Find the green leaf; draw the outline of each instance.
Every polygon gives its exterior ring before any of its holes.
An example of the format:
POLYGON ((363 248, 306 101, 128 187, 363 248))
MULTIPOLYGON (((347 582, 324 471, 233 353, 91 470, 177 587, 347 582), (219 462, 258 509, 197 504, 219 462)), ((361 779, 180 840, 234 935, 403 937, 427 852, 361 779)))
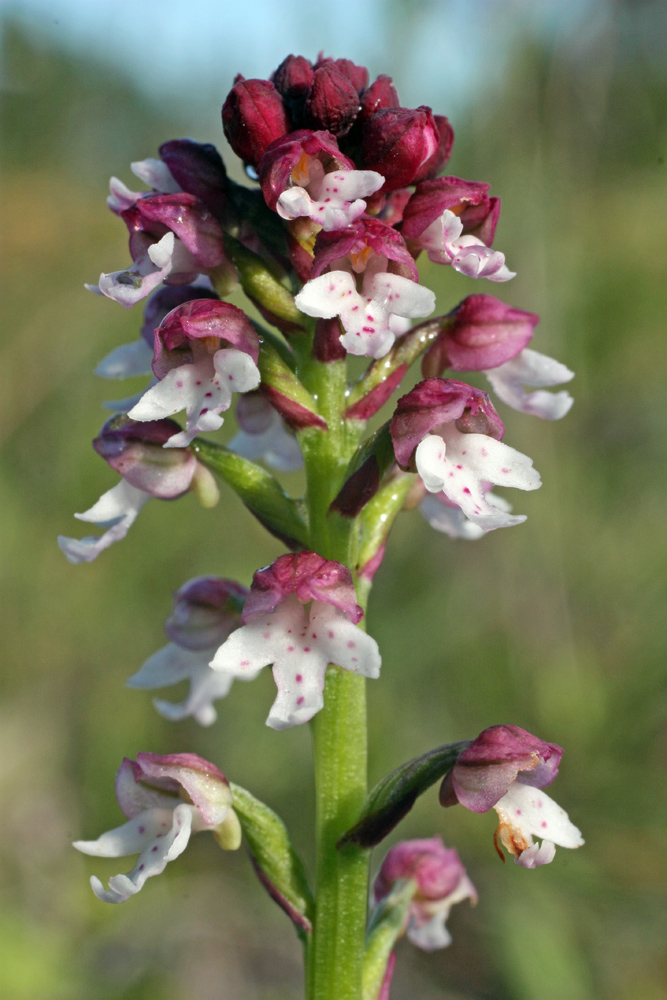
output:
POLYGON ((274 535, 292 549, 307 547, 308 530, 302 503, 288 496, 274 476, 256 464, 230 451, 225 447, 197 437, 192 445, 192 449, 203 464, 231 486, 251 513, 274 535))
POLYGON ((398 823, 411 809, 418 796, 443 777, 454 765, 459 756, 471 741, 460 741, 437 747, 420 756, 407 762, 383 778, 369 794, 361 812, 359 821, 339 840, 338 847, 352 843, 368 848, 376 846, 398 823))
POLYGON ((238 817, 258 876, 271 897, 288 915, 294 923, 300 936, 311 933, 314 910, 314 900, 308 884, 302 862, 294 850, 285 824, 276 813, 246 790, 234 783, 230 783, 233 796, 233 806, 238 817))
POLYGON ((303 324, 303 317, 294 302, 294 297, 276 277, 262 258, 248 249, 227 233, 225 237, 225 247, 238 272, 240 282, 248 297, 280 320, 299 326, 303 324))

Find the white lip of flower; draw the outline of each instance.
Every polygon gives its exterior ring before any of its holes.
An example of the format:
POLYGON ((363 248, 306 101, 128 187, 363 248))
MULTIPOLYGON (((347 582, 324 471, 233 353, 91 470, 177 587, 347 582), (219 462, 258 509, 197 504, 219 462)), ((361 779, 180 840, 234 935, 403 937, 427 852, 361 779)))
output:
POLYGON ((246 392, 256 388, 260 382, 259 370, 249 355, 235 348, 220 349, 211 354, 205 344, 192 340, 191 345, 195 359, 194 363, 173 368, 155 385, 146 391, 139 402, 129 412, 130 418, 139 421, 150 421, 172 416, 182 410, 186 409, 186 429, 168 439, 163 447, 186 447, 198 433, 216 430, 222 426, 224 418, 219 414, 230 407, 233 392, 246 392))
POLYGON ((349 620, 343 612, 325 602, 313 601, 309 611, 294 595, 290 595, 276 610, 234 631, 216 653, 211 663, 213 670, 221 670, 233 677, 255 677, 262 668, 272 664, 278 693, 268 716, 267 726, 280 730, 303 723, 312 718, 323 706, 323 691, 327 666, 331 663, 371 679, 379 676, 381 661, 377 643, 349 620))
POLYGON ((463 874, 454 890, 442 900, 429 900, 420 898, 416 906, 421 916, 432 914, 431 919, 426 922, 421 919, 417 919, 414 913, 410 915, 407 931, 407 937, 416 947, 429 952, 449 946, 453 940, 446 926, 446 922, 453 906, 467 899, 471 899, 474 904, 477 900, 477 892, 467 875, 463 874))
POLYGON ((339 340, 349 353, 379 359, 389 351, 395 340, 395 334, 391 328, 392 316, 410 318, 429 316, 435 307, 435 295, 431 290, 404 277, 384 271, 375 272, 368 269, 364 274, 361 295, 357 290, 355 277, 347 271, 339 270, 329 272, 307 282, 295 299, 296 306, 307 315, 328 319, 339 316, 346 333, 339 340))
POLYGON ((148 246, 146 252, 127 270, 100 274, 98 286, 86 284, 87 289, 115 300, 128 309, 145 297, 170 275, 188 275, 188 281, 201 270, 195 258, 173 232, 168 232, 158 241, 148 246))
POLYGON ((422 232, 417 241, 427 252, 429 259, 436 263, 450 265, 456 270, 469 277, 475 278, 484 277, 495 282, 505 282, 516 276, 516 272, 512 272, 505 266, 505 255, 488 247, 480 240, 470 235, 461 236, 463 225, 459 217, 447 209, 422 232))
POLYGON ((253 433, 240 429, 227 446, 232 451, 252 461, 263 460, 272 468, 280 472, 288 472, 300 469, 303 465, 303 457, 296 437, 288 431, 285 423, 276 410, 272 410, 268 427, 259 433, 253 433))
POLYGON ((154 699, 154 706, 161 715, 172 721, 179 721, 192 716, 201 726, 210 726, 217 720, 217 713, 212 702, 227 696, 234 678, 224 672, 211 669, 209 664, 216 647, 195 651, 186 649, 170 642, 147 659, 138 672, 129 678, 126 683, 129 688, 148 690, 170 686, 187 679, 191 684, 187 698, 179 704, 158 699, 154 699))
POLYGON ((116 875, 109 879, 109 889, 105 890, 100 880, 96 876, 91 876, 91 885, 96 896, 103 902, 122 903, 141 890, 147 878, 160 874, 168 862, 173 860, 185 850, 192 833, 224 828, 230 844, 240 841, 240 829, 237 818, 230 805, 226 808, 217 807, 215 811, 215 824, 205 822, 196 806, 152 789, 150 795, 156 806, 144 810, 121 826, 103 834, 94 842, 77 841, 72 845, 84 854, 100 857, 118 857, 139 853, 136 864, 129 873, 116 875))
POLYGON ((539 473, 535 470, 529 457, 484 434, 462 434, 450 423, 437 428, 435 434, 428 434, 420 443, 415 452, 416 467, 429 493, 442 492, 461 509, 466 517, 486 531, 518 524, 526 518, 521 515, 512 515, 489 502, 483 482, 527 490, 537 489, 541 484, 539 473))
POLYGON ((70 563, 76 564, 94 561, 100 553, 114 543, 123 539, 136 519, 141 509, 152 498, 150 494, 133 486, 122 479, 117 485, 102 495, 94 506, 84 513, 77 513, 73 515, 80 520, 92 523, 108 529, 100 536, 86 536, 82 540, 58 535, 58 544, 70 563))
POLYGON ((571 822, 566 812, 541 789, 515 780, 504 795, 494 806, 500 821, 495 837, 497 849, 499 840, 515 858, 515 862, 523 867, 532 868, 552 862, 555 852, 555 845, 571 848, 577 848, 585 844, 580 831, 571 822), (544 838, 541 846, 534 843, 533 837, 544 838))
POLYGON ((327 231, 343 229, 358 219, 366 210, 366 203, 363 199, 371 195, 381 188, 384 183, 384 177, 376 172, 367 170, 339 170, 325 174, 321 163, 316 158, 308 157, 306 168, 298 166, 292 172, 292 179, 296 184, 288 188, 279 196, 276 211, 284 219, 290 220, 300 217, 308 217, 327 231))
POLYGON ((497 396, 504 402, 515 410, 550 420, 559 420, 568 413, 574 401, 573 397, 565 390, 555 393, 545 391, 543 387, 558 385, 570 381, 575 374, 563 364, 547 356, 526 347, 513 359, 495 368, 484 372, 497 396), (528 393, 523 389, 523 385, 535 386, 538 391, 528 393))
MULTIPOLYGON (((431 494, 424 497, 419 506, 420 511, 428 523, 433 529, 446 534, 453 539, 477 540, 485 535, 485 530, 478 524, 468 519, 460 508, 452 507, 442 503, 436 496, 431 494)), ((509 514, 513 507, 503 497, 488 491, 485 495, 488 502, 503 513, 509 514)), ((521 523, 526 520, 526 515, 516 515, 513 524, 521 523)))

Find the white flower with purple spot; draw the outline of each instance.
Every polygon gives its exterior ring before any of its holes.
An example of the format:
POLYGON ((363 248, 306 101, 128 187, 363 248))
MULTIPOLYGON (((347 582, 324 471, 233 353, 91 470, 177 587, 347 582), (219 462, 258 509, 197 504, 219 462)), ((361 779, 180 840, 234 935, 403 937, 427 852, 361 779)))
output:
POLYGON ((336 170, 327 174, 318 158, 303 155, 299 166, 292 171, 291 177, 292 185, 282 192, 277 201, 276 210, 283 219, 290 220, 300 217, 307 217, 327 231, 343 229, 358 219, 366 211, 366 198, 378 191, 384 183, 384 177, 375 171, 363 170, 336 170))
POLYGON ((307 315, 328 319, 338 316, 345 331, 339 340, 350 354, 379 358, 383 357, 393 345, 396 336, 392 324, 396 317, 412 318, 428 316, 435 307, 435 295, 431 290, 407 278, 385 271, 365 270, 360 294, 357 290, 356 278, 349 271, 338 270, 326 273, 306 283, 295 299, 297 307, 307 315))
POLYGON ((540 488, 541 480, 529 457, 485 434, 462 434, 452 422, 435 429, 436 433, 426 435, 417 448, 415 455, 416 466, 428 493, 443 493, 460 508, 465 517, 485 531, 519 524, 525 520, 525 515, 512 515, 490 501, 485 485, 490 483, 527 490, 540 488))
POLYGON ((104 902, 122 903, 141 890, 147 879, 161 873, 168 863, 184 852, 191 834, 211 830, 223 849, 236 849, 240 845, 241 833, 239 821, 232 807, 232 794, 226 778, 215 766, 194 754, 159 755, 140 752, 136 762, 124 759, 116 778, 116 793, 120 807, 128 820, 125 824, 104 834, 95 841, 76 841, 73 846, 84 854, 100 857, 119 857, 135 853, 139 855, 130 873, 112 876, 106 891, 98 877, 91 876, 91 885, 96 896, 104 902))
POLYGON ((329 663, 369 678, 378 678, 381 662, 377 643, 356 625, 363 613, 357 604, 350 573, 341 564, 326 560, 310 551, 280 557, 271 566, 256 573, 243 613, 243 627, 235 631, 217 651, 210 666, 232 677, 253 677, 265 666, 272 665, 278 693, 267 719, 267 726, 280 730, 309 721, 322 707, 326 671, 329 663))

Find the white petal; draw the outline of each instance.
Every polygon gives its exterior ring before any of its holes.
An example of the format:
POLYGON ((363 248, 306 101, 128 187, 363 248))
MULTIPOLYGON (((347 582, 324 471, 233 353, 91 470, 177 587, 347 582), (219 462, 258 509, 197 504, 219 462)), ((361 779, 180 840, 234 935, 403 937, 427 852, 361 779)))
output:
POLYGON ((133 174, 148 186, 161 193, 178 193, 183 190, 173 177, 167 166, 161 159, 148 158, 144 160, 132 162, 130 168, 133 174))
POLYGON ((93 561, 105 549, 124 538, 144 504, 151 498, 150 494, 129 485, 124 479, 119 484, 103 495, 97 503, 88 511, 82 514, 74 514, 78 519, 108 526, 107 530, 102 536, 88 536, 78 539, 58 535, 58 544, 68 560, 74 564, 93 561))
POLYGON ((364 300, 357 292, 355 278, 347 271, 332 271, 307 282, 295 298, 295 303, 298 309, 307 315, 323 318, 332 318, 340 314, 344 309, 364 308, 364 300))
POLYGON ((314 601, 311 608, 310 622, 307 638, 315 644, 327 661, 352 672, 374 679, 379 677, 381 662, 378 645, 374 639, 356 625, 352 623, 342 611, 326 603, 314 601))
POLYGON ((435 295, 432 290, 409 279, 392 273, 380 272, 369 276, 363 283, 363 291, 365 295, 371 298, 389 312, 404 317, 415 318, 429 315, 435 309, 435 295))
POLYGON ((153 356, 153 352, 144 339, 140 338, 137 340, 117 347, 98 364, 95 370, 95 374, 101 377, 111 379, 121 379, 135 376, 152 374, 151 364, 153 356))
POLYGON ((311 184, 311 192, 320 201, 328 198, 335 203, 349 203, 361 198, 366 198, 378 191, 384 185, 384 177, 377 172, 370 170, 337 170, 322 177, 316 187, 311 184))
POLYGON ((517 831, 529 841, 529 846, 533 845, 530 837, 535 836, 546 839, 558 845, 569 848, 576 848, 584 844, 580 831, 571 822, 566 812, 541 789, 530 786, 515 780, 510 786, 507 792, 494 806, 502 823, 517 831))
POLYGON ((154 689, 168 686, 187 679, 190 683, 188 698, 178 704, 156 699, 154 704, 158 712, 172 721, 179 721, 191 716, 206 727, 216 721, 217 714, 212 702, 227 695, 233 682, 231 677, 219 671, 212 670, 208 665, 214 650, 190 651, 171 642, 150 657, 136 674, 128 679, 127 686, 139 689, 154 689))
POLYGON ((107 857, 114 857, 141 851, 134 868, 126 875, 120 874, 109 879, 109 890, 104 890, 100 880, 92 876, 91 883, 94 892, 102 901, 116 903, 124 902, 142 888, 146 879, 162 872, 169 861, 173 860, 183 852, 190 838, 195 807, 181 802, 174 810, 149 810, 140 814, 122 827, 104 834, 95 842, 78 842, 73 845, 84 853, 107 857))
POLYGON ((532 869, 552 862, 555 856, 556 850, 555 845, 550 841, 544 840, 541 845, 535 844, 522 852, 519 856, 514 858, 515 863, 527 869, 532 869))
POLYGON ((574 400, 567 391, 552 393, 543 391, 543 387, 561 384, 570 381, 575 374, 558 361, 526 347, 516 358, 485 373, 494 390, 501 400, 514 409, 546 419, 555 420, 560 419, 568 413, 574 400), (523 384, 538 387, 538 391, 528 394, 523 388, 523 384))
POLYGON ((481 527, 468 519, 459 507, 451 507, 440 502, 436 495, 426 495, 419 505, 420 511, 431 527, 455 539, 459 538, 470 540, 476 540, 484 536, 485 532, 481 527))
POLYGON ((298 217, 306 217, 310 215, 312 204, 312 200, 307 191, 302 187, 298 186, 294 186, 284 191, 279 197, 276 207, 276 210, 280 217, 287 220, 292 220, 298 217))
POLYGON ((410 920, 407 931, 407 936, 411 943, 422 950, 429 952, 449 946, 452 942, 452 938, 445 925, 447 913, 436 913, 429 922, 419 925, 414 918, 410 920))
POLYGON ((120 180, 114 176, 110 180, 110 194, 107 198, 107 204, 110 209, 117 213, 131 208, 141 196, 141 192, 136 192, 132 191, 120 180))

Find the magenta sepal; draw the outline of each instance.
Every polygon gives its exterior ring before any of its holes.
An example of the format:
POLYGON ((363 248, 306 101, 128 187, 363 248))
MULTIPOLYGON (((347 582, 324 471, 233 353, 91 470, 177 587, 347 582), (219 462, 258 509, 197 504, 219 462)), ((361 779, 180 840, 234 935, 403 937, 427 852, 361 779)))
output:
POLYGON ((241 612, 249 590, 235 581, 211 576, 200 576, 190 580, 175 592, 172 611, 165 623, 165 631, 168 637, 179 646, 194 651, 217 648, 228 636, 233 629, 241 625, 241 612))
POLYGON ((336 169, 356 170, 354 162, 342 154, 334 137, 327 131, 311 131, 302 129, 280 137, 267 148, 258 167, 258 176, 267 205, 275 211, 280 196, 288 187, 292 172, 299 162, 303 154, 312 157, 316 157, 322 162, 325 172, 336 169))
POLYGON ((417 268, 401 234, 392 227, 377 219, 365 216, 340 231, 321 231, 318 235, 315 244, 313 265, 310 277, 315 278, 336 261, 349 255, 354 271, 360 271, 365 268, 367 257, 374 255, 384 257, 389 263, 389 271, 417 281, 419 277, 417 268))
POLYGON ((167 500, 179 497, 189 490, 198 465, 195 455, 187 448, 163 449, 164 443, 181 430, 180 426, 171 419, 141 422, 131 420, 124 412, 113 416, 106 422, 93 442, 94 450, 133 487, 160 499, 167 500))
POLYGON ((259 354, 259 338, 248 318, 242 310, 227 302, 208 298, 189 301, 171 311, 155 331, 155 352, 153 362, 153 371, 160 380, 172 369, 194 361, 191 342, 198 340, 208 340, 207 346, 211 347, 211 339, 219 341, 216 350, 224 343, 249 355, 256 365, 259 354))
POLYGON ((377 171, 385 178, 383 193, 412 184, 423 168, 439 150, 440 134, 430 108, 423 106, 414 110, 402 108, 384 108, 372 114, 362 126, 360 156, 362 168, 377 171))
POLYGON ((326 60, 315 67, 312 83, 304 107, 304 125, 315 130, 326 130, 337 136, 345 135, 350 129, 359 110, 359 97, 357 89, 348 76, 332 60, 326 60))
POLYGON ((215 291, 196 285, 181 285, 177 286, 163 286, 147 300, 140 335, 153 350, 154 344, 154 333, 168 314, 175 308, 189 301, 197 299, 207 299, 218 300, 218 296, 215 291))
POLYGON ((422 374, 427 377, 440 375, 446 368, 458 372, 469 371, 486 371, 497 367, 516 357, 530 342, 539 319, 538 315, 509 306, 492 295, 476 294, 467 297, 443 319, 442 330, 422 359, 422 374))
POLYGON ((177 796, 181 789, 185 791, 207 825, 213 826, 222 821, 231 804, 231 795, 228 781, 222 772, 213 764, 193 753, 162 755, 150 753, 138 753, 136 762, 127 758, 124 759, 116 775, 115 788, 117 800, 124 815, 130 819, 147 809, 156 807, 165 795, 177 796))
POLYGON ((506 793, 514 781, 540 789, 551 784, 557 775, 563 751, 560 746, 543 741, 519 727, 511 725, 497 725, 484 730, 459 756, 454 767, 443 780, 440 792, 441 804, 447 806, 459 802, 473 812, 482 813, 493 807, 506 793))
POLYGON ((259 617, 270 614, 293 593, 303 603, 318 601, 331 605, 344 613, 356 625, 363 616, 363 611, 356 601, 356 595, 350 571, 340 563, 326 559, 314 552, 304 551, 297 553, 284 555, 275 560, 273 564, 257 571, 254 575, 249 595, 246 601, 242 616, 243 623, 248 624, 259 617))
POLYGON ((414 389, 399 399, 390 426, 390 431, 397 460, 402 467, 407 468, 415 450, 425 436, 440 425, 456 421, 457 429, 463 433, 482 433, 500 441, 504 433, 504 426, 490 400, 488 394, 459 381, 451 379, 429 378, 417 384, 414 389))
POLYGON ((289 131, 289 121, 280 95, 271 82, 259 79, 246 80, 238 76, 235 84, 225 100, 222 109, 223 130, 234 152, 246 163, 257 168, 266 149, 272 142, 289 131))
MULTIPOLYGON (((454 211, 461 219, 464 225, 463 234, 470 234, 490 212, 492 199, 487 195, 491 185, 484 182, 466 181, 453 175, 424 181, 418 184, 404 210, 402 230, 405 239, 416 239, 446 210, 454 211), (467 212, 473 212, 470 218, 466 218, 467 212)), ((492 232, 490 241, 483 240, 489 246, 493 237, 492 232)))
POLYGON ((210 211, 220 218, 223 214, 227 203, 229 183, 223 161, 216 147, 209 143, 199 143, 187 138, 170 140, 159 147, 160 158, 165 163, 173 177, 184 191, 200 199, 210 211))

